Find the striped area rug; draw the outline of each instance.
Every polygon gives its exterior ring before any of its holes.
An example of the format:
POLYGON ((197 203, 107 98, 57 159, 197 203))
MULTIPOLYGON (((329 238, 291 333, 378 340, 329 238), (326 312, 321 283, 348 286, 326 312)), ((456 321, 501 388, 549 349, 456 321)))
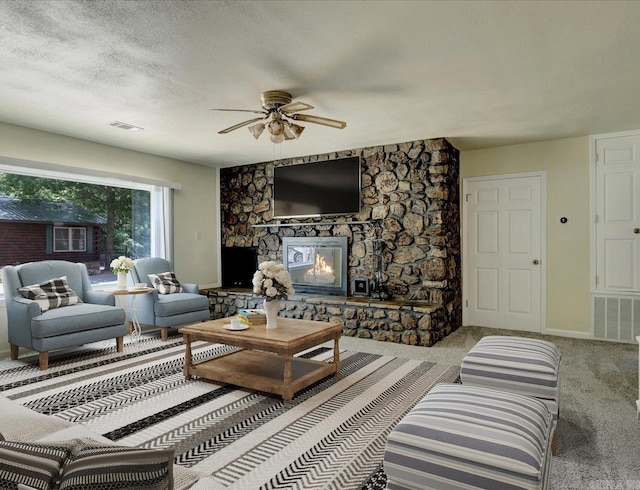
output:
MULTIPOLYGON (((5 396, 38 412, 79 423, 120 444, 147 448, 174 447, 177 464, 211 475, 221 487, 232 489, 359 489, 378 478, 387 434, 394 426, 436 383, 454 381, 460 367, 349 351, 341 352, 342 369, 337 376, 328 378, 298 393, 290 404, 277 397, 198 379, 185 380, 183 374, 184 345, 180 336, 174 334, 165 344, 155 337, 144 337, 139 342, 126 344, 124 352, 119 354, 112 347, 51 358, 49 371, 39 372, 36 359, 32 364, 15 361, 5 364, 0 371, 0 391, 5 396)), ((229 352, 233 347, 200 342, 193 344, 194 362, 229 352)), ((303 353, 305 357, 330 362, 333 354, 332 348, 319 347, 303 353)))

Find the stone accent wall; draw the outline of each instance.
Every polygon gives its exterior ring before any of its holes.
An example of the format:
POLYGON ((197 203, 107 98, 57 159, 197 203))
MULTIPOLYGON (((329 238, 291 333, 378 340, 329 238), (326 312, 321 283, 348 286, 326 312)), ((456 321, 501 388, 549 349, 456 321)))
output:
MULTIPOLYGON (((446 139, 432 139, 358 149, 221 169, 220 175, 222 232, 222 245, 227 246, 258 246, 258 260, 282 260, 281 238, 285 236, 346 236, 349 240, 349 292, 355 276, 369 279, 374 300, 421 301, 443 309, 444 322, 447 326, 437 337, 441 338, 461 325, 461 283, 459 189, 459 153, 446 139), (361 159, 362 205, 360 214, 345 216, 280 220, 281 224, 300 224, 294 227, 255 227, 251 225, 280 224, 273 218, 272 203, 273 166, 306 163, 358 155, 361 159), (366 221, 360 225, 350 221, 366 221)), ((345 334, 359 335, 360 327, 346 329, 345 334)))

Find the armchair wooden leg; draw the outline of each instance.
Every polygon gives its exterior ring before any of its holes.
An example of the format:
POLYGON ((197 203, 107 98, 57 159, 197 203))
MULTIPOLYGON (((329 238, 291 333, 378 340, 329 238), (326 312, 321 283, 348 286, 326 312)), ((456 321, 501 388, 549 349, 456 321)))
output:
POLYGON ((168 340, 168 327, 162 327, 161 330, 161 339, 164 343, 165 342, 168 340))
POLYGON ((121 336, 116 338, 116 342, 117 352, 123 352, 124 338, 125 337, 121 336))
POLYGON ((134 325, 133 322, 128 322, 128 324, 129 334, 131 335, 134 329, 134 325))
POLYGON ((18 352, 19 346, 15 344, 11 343, 10 344, 10 355, 12 360, 14 360, 18 359, 18 352))
POLYGON ((557 427, 556 429, 554 432, 554 433, 551 444, 551 452, 554 457, 557 453, 557 427))
POLYGON ((49 359, 48 351, 44 351, 46 352, 40 352, 39 355, 39 364, 40 370, 44 371, 48 369, 48 357, 49 359))

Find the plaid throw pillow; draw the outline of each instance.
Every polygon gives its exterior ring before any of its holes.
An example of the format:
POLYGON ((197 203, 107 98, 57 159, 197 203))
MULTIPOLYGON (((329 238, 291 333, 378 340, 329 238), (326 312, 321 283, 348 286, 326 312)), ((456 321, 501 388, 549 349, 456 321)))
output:
POLYGON ((66 276, 49 280, 36 285, 31 285, 18 288, 23 297, 37 302, 43 312, 53 308, 72 305, 82 302, 75 292, 69 287, 66 276))
POLYGON ((165 272, 167 273, 153 274, 148 274, 148 278, 149 278, 154 288, 158 290, 159 294, 164 294, 179 293, 183 292, 183 288, 173 272, 165 272))

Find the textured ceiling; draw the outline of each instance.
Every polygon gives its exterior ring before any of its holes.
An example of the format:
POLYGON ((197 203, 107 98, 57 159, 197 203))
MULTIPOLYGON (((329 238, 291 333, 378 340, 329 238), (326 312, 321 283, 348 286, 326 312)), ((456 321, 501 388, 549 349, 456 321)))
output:
POLYGON ((461 150, 640 128, 640 28, 640 2, 563 2, 291 1, 92 1, 0 0, 0 121, 130 149, 208 165, 232 165, 426 138, 447 137, 461 150), (260 109, 260 94, 267 90, 288 90, 298 99, 316 107, 308 113, 348 121, 343 131, 308 123, 302 138, 275 146, 265 135, 255 141, 245 127, 221 136, 217 131, 252 117, 251 113, 215 112, 210 108, 260 109), (146 130, 134 133, 107 125, 116 120, 140 126, 146 130))

